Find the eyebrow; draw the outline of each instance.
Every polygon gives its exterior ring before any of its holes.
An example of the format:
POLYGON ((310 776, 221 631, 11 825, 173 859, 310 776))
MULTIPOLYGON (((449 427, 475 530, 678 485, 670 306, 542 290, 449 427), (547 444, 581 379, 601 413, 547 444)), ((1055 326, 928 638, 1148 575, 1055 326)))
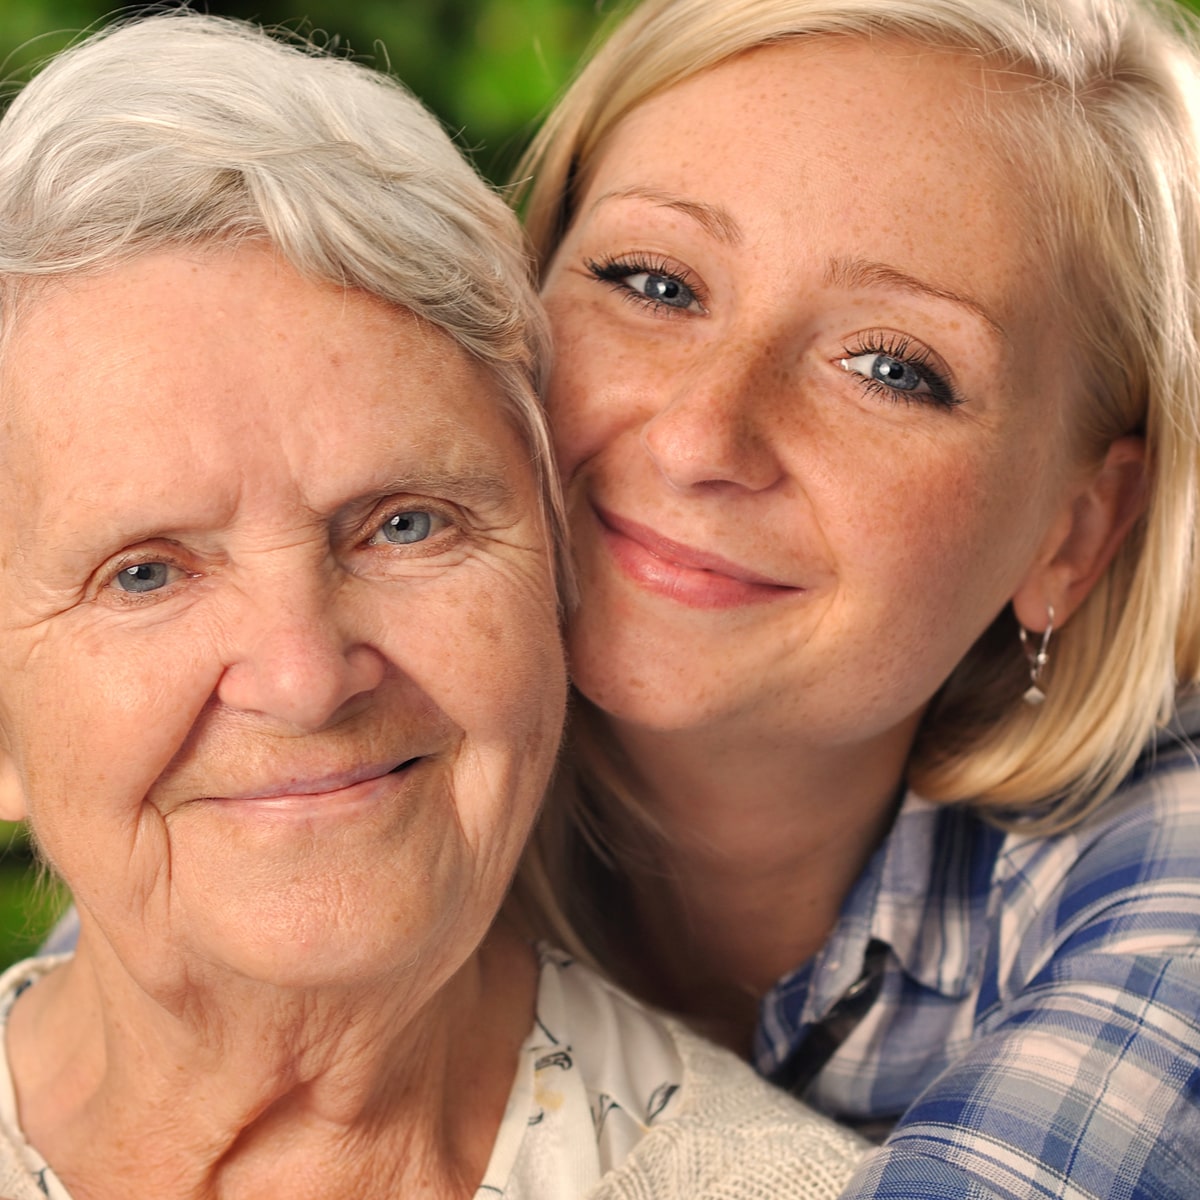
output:
MULTIPOLYGON (((422 466, 382 478, 334 505, 329 515, 336 522, 357 507, 379 504, 391 496, 429 496, 484 509, 509 508, 517 503, 517 489, 499 474, 490 470, 439 470, 422 466)), ((146 518, 131 504, 129 509, 106 513, 103 540, 115 546, 158 540, 180 542, 198 534, 229 527, 236 522, 236 515, 210 516, 189 520, 169 516, 146 518)), ((85 556, 95 553, 95 546, 82 546, 78 552, 85 556)), ((31 534, 28 526, 19 533, 19 539, 28 539, 31 534)), ((40 526, 32 535, 36 539, 43 535, 40 526)))
MULTIPOLYGON (((980 302, 967 295, 937 286, 890 265, 863 259, 840 257, 830 260, 825 275, 827 286, 858 287, 889 287, 950 302, 968 310, 990 327, 998 336, 1007 341, 1007 332, 980 302)), ((593 209, 610 200, 638 199, 671 209, 691 218, 713 237, 732 246, 738 245, 745 239, 741 226, 730 212, 721 206, 688 199, 660 189, 635 186, 607 192, 598 197, 592 205, 593 209)))
POLYGON ((457 471, 417 468, 407 470, 384 482, 380 488, 372 489, 372 493, 382 499, 393 494, 424 493, 486 506, 502 506, 515 503, 517 490, 500 474, 488 469, 457 471))
POLYGON ((850 288, 859 287, 889 287, 950 302, 970 311, 992 329, 1001 339, 1008 340, 1007 332, 990 314, 984 306, 970 296, 937 286, 887 264, 861 259, 835 258, 830 261, 825 274, 826 285, 850 288))
POLYGON ((617 199, 631 199, 644 200, 661 207, 670 209, 690 218, 698 224, 711 236, 730 245, 739 245, 743 239, 743 232, 738 222, 728 210, 720 206, 688 199, 663 190, 645 187, 631 187, 607 192, 598 197, 592 206, 593 210, 606 201, 617 199))

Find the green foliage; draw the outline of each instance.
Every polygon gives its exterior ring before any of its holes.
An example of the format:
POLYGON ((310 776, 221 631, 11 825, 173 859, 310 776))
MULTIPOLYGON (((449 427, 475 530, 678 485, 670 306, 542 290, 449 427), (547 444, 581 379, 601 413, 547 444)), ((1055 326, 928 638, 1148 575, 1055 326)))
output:
MULTIPOLYGON (((382 0, 210 0, 193 0, 192 6, 216 14, 240 17, 303 32, 396 74, 438 114, 487 175, 498 181, 506 176, 533 128, 562 86, 600 22, 599 0, 382 0)), ((116 6, 101 0, 0 0, 0 56, 5 80, 21 81, 32 66, 66 46, 73 34, 113 16, 139 11, 139 5, 116 6)))
POLYGON ((35 861, 24 823, 0 821, 0 970, 35 951, 59 915, 66 909, 69 899, 66 889, 40 871, 35 861))

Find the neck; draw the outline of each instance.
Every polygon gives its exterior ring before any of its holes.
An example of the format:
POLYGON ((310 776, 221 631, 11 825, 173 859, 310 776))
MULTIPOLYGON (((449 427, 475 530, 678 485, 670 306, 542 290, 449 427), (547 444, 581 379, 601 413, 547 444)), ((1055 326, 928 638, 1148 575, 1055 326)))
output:
POLYGON ((102 945, 90 944, 86 924, 76 959, 27 991, 13 1008, 7 1043, 24 1131, 79 1200, 135 1195, 167 1195, 194 1200, 282 1195, 307 1200, 336 1196, 470 1196, 484 1172, 535 1005, 536 970, 530 950, 502 928, 495 929, 472 959, 432 994, 422 995, 420 965, 375 989, 341 996, 229 993, 228 1004, 215 994, 182 1014, 168 1011, 114 971, 102 945))
POLYGON ((700 1029, 742 1053, 748 1052, 762 996, 782 976, 804 963, 825 942, 852 887, 891 824, 916 720, 911 728, 895 731, 875 744, 829 751, 805 745, 799 736, 769 745, 753 737, 714 737, 710 731, 666 732, 616 726, 611 731, 630 767, 636 797, 661 833, 652 869, 631 871, 633 922, 640 934, 635 985, 654 1002, 689 1016, 700 1029))

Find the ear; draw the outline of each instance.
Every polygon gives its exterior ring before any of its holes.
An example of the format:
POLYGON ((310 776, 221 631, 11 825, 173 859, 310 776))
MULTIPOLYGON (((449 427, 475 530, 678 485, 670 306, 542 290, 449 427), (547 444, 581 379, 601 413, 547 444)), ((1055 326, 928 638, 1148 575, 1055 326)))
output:
POLYGON ((1107 568, 1130 529, 1144 510, 1147 495, 1144 439, 1136 436, 1118 438, 1109 447, 1103 462, 1068 496, 1063 508, 1049 528, 1031 568, 1013 596, 1012 604, 1018 621, 1030 631, 1040 632, 1046 628, 1049 606, 1054 606, 1054 624, 1061 625, 1082 603, 1107 568))
POLYGON ((27 815, 27 807, 24 787, 14 760, 8 750, 0 746, 0 820, 13 821, 23 820, 27 815))

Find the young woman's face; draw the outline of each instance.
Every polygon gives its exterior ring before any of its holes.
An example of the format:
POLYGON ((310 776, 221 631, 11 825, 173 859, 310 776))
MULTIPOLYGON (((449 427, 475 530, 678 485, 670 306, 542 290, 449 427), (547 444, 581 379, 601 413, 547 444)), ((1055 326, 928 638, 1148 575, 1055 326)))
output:
MULTIPOLYGON (((977 66, 952 55, 828 40, 758 49, 644 102, 616 128, 589 172, 575 219, 551 265, 544 288, 558 345, 549 402, 570 497, 583 600, 570 638, 574 676, 582 691, 621 722, 657 730, 723 729, 857 744, 874 737, 908 737, 925 702, 1037 567, 1078 478, 1066 430, 1075 374, 1048 296, 1048 271, 1020 215, 1021 176, 1003 165, 964 114, 990 82, 977 66)), ((998 90, 990 104, 1015 102, 998 90)))

